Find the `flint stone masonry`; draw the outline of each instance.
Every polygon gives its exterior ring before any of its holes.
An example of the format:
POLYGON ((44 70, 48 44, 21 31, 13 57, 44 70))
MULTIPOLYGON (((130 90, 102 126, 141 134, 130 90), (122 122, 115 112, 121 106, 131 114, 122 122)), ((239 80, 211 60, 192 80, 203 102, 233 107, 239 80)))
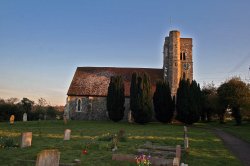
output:
POLYGON ((21 133, 21 141, 20 146, 21 148, 30 147, 32 143, 32 132, 23 132, 25 133, 21 133))
MULTIPOLYGON (((69 116, 70 116, 72 120, 106 120, 110 119, 108 117, 106 105, 106 97, 90 97, 81 97, 82 98, 76 97, 70 97, 70 101, 68 102, 69 112, 69 116), (80 98, 81 102, 81 111, 76 111, 77 105, 77 103, 80 98)), ((123 120, 126 121, 128 120, 129 106, 130 108, 129 102, 129 98, 125 98, 125 102, 124 106, 125 106, 124 116, 123 120)))
POLYGON ((60 152, 58 150, 54 149, 50 150, 44 150, 37 155, 36 166, 59 166, 60 154, 60 152))

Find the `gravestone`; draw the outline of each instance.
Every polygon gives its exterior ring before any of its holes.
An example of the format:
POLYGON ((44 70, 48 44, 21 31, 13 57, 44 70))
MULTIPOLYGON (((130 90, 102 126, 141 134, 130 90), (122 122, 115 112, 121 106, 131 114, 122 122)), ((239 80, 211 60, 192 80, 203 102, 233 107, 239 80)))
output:
POLYGON ((187 136, 187 128, 188 127, 184 126, 184 140, 187 136))
POLYGON ((59 166, 60 154, 60 152, 59 151, 55 149, 50 149, 52 150, 44 150, 37 155, 36 166, 59 166))
POLYGON ((23 116, 23 122, 26 122, 27 120, 27 113, 24 113, 23 116))
POLYGON ((22 148, 26 147, 30 147, 32 143, 32 132, 25 132, 21 134, 21 140, 20 147, 22 148))
POLYGON ((182 163, 181 162, 181 166, 188 166, 188 164, 182 163))
POLYGON ((129 123, 133 123, 134 121, 132 114, 132 112, 133 111, 129 110, 128 115, 128 121, 129 123))
POLYGON ((11 115, 9 120, 10 122, 10 124, 14 124, 15 116, 13 115, 11 115))
POLYGON ((176 145, 176 158, 179 158, 180 161, 181 158, 181 146, 180 145, 176 145))
POLYGON ((189 141, 187 136, 184 140, 184 147, 185 151, 188 151, 189 149, 189 141))
POLYGON ((64 133, 64 140, 70 140, 71 130, 70 129, 66 129, 64 133))
POLYGON ((179 166, 180 160, 179 158, 174 158, 173 162, 173 166, 179 166))

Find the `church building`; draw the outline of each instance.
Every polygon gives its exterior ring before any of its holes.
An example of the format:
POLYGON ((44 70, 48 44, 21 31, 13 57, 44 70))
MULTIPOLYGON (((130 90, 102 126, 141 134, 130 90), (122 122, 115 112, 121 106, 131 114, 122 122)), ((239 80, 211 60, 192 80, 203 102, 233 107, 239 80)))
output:
POLYGON ((160 80, 165 80, 169 82, 170 87, 172 96, 176 94, 178 87, 180 79, 184 78, 185 79, 193 80, 193 73, 192 50, 192 38, 180 38, 180 31, 170 31, 169 36, 165 38, 165 42, 163 48, 163 68, 127 68, 105 67, 79 67, 77 68, 67 93, 67 99, 65 109, 65 113, 67 118, 77 120, 108 120, 106 104, 106 99, 111 75, 112 76, 120 75, 123 77, 125 88, 125 107, 124 120, 128 120, 128 115, 130 108, 129 100, 130 94, 130 85, 132 74, 133 72, 142 73, 147 73, 150 77, 152 89, 152 96, 155 90, 156 82, 160 80))

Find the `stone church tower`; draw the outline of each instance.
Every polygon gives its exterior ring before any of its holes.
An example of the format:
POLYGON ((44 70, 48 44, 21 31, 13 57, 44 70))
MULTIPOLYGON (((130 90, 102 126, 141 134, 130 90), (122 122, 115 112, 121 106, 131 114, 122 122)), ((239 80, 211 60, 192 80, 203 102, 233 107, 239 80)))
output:
POLYGON ((169 82, 171 91, 171 95, 174 96, 176 95, 179 84, 180 79, 189 79, 191 82, 193 79, 193 71, 192 50, 192 38, 180 38, 180 32, 175 30, 174 31, 170 31, 169 35, 170 36, 165 38, 165 41, 163 49, 163 58, 164 62, 163 65, 164 75, 164 79, 169 82))

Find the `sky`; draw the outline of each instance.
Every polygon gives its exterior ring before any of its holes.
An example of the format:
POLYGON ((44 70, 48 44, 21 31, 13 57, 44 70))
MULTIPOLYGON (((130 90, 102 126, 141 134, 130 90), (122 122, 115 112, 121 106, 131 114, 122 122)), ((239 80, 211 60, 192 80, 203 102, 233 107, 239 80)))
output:
POLYGON ((20 99, 26 97, 35 101, 42 96, 50 105, 65 105, 67 91, 77 67, 92 66, 100 67, 104 66, 117 67, 132 67, 163 68, 163 50, 164 38, 168 35, 170 30, 179 30, 182 38, 188 37, 193 38, 194 79, 202 86, 212 82, 217 86, 233 76, 240 76, 245 82, 250 82, 250 75, 249 71, 250 61, 250 0, 137 0, 43 0, 39 1, 29 0, 0 0, 0 98, 16 97, 20 99))

